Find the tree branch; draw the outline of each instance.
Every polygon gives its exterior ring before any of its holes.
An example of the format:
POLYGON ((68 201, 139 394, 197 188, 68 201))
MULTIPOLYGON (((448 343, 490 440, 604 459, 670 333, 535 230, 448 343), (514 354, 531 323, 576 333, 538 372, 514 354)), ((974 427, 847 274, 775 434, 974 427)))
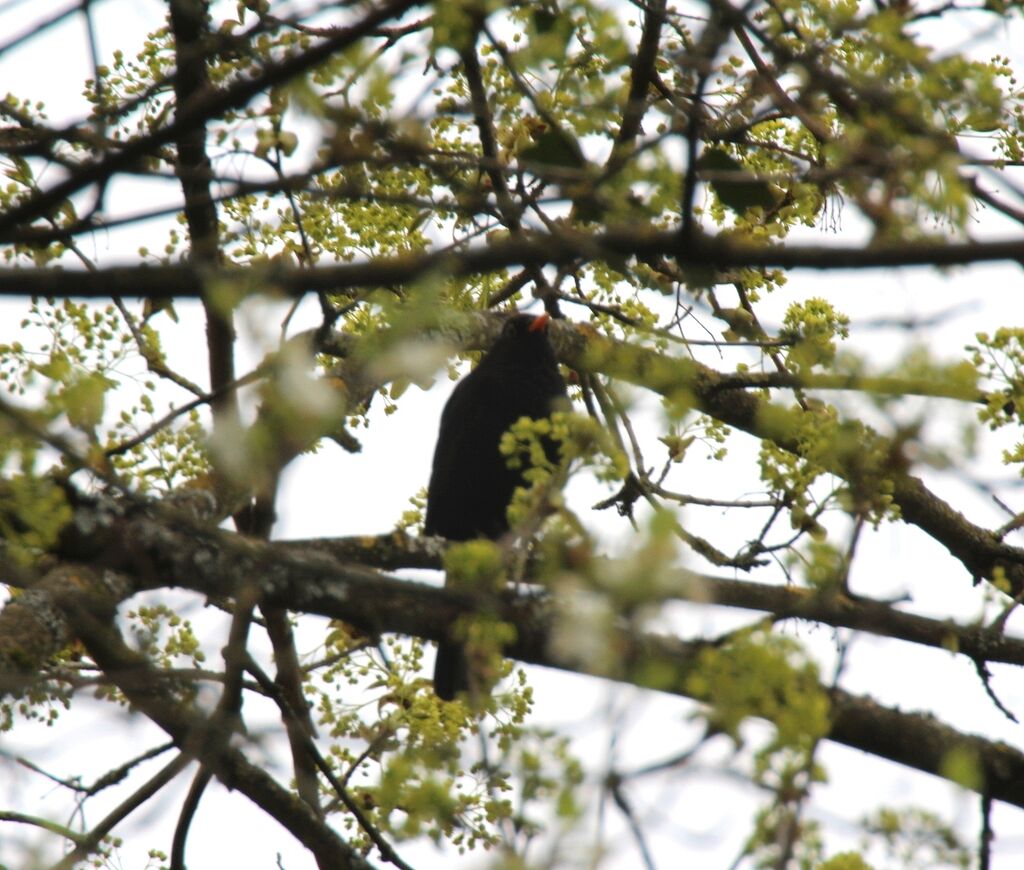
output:
MULTIPOLYGON (((147 513, 110 523, 98 511, 90 545, 99 548, 93 564, 114 564, 136 573, 134 579, 109 571, 63 567, 51 572, 33 593, 50 596, 51 604, 40 611, 52 614, 57 608, 78 634, 70 599, 79 607, 102 590, 110 608, 131 593, 150 586, 177 586, 217 596, 237 577, 251 578, 265 604, 343 620, 369 633, 394 632, 435 640, 443 639, 457 618, 476 611, 480 599, 462 593, 393 578, 358 565, 340 563, 321 553, 304 553, 249 539, 216 528, 190 527, 182 519, 169 524, 147 513)), ((828 691, 833 705, 833 725, 828 739, 943 777, 946 755, 959 748, 978 759, 986 794, 1024 808, 1024 754, 1004 744, 960 733, 929 716, 889 709, 871 700, 836 689, 828 691)), ((607 664, 567 659, 553 651, 552 641, 560 631, 558 605, 546 599, 513 596, 489 603, 502 619, 517 626, 518 636, 505 653, 524 662, 632 682, 639 686, 687 696, 687 675, 699 666, 699 654, 707 644, 645 633, 622 624, 613 628, 606 642, 620 652, 615 658, 619 670, 610 670, 607 664)), ((16 650, 5 644, 7 655, 0 658, 4 689, 18 688, 11 671, 37 668, 49 652, 38 645, 39 638, 20 636, 31 645, 16 650)), ((5 638, 11 616, 27 606, 23 596, 0 611, 0 638, 5 638)), ((163 698, 162 681, 147 673, 142 685, 163 698)), ((101 655, 96 662, 109 673, 118 674, 124 662, 107 662, 101 655)), ((177 740, 184 726, 171 724, 166 730, 177 740)), ((71 638, 69 627, 48 636, 71 638)), ((1004 639, 1019 652, 1020 640, 1004 639)), ((132 668, 148 668, 141 661, 132 668)), ((983 647, 988 637, 976 640, 983 647)))
POLYGON ((205 269, 189 264, 100 268, 93 272, 30 268, 0 268, 0 296, 32 296, 106 298, 113 295, 159 299, 200 297, 207 282, 225 282, 250 295, 272 290, 293 298, 310 291, 331 292, 413 283, 434 270, 454 278, 499 271, 513 266, 564 265, 579 260, 638 258, 671 256, 686 264, 725 270, 740 268, 770 268, 830 270, 890 269, 900 267, 938 267, 997 261, 1024 262, 1024 238, 984 242, 923 242, 865 247, 781 245, 756 245, 720 237, 695 235, 684 247, 677 232, 630 227, 594 234, 536 232, 454 252, 416 253, 361 262, 298 268, 284 266, 205 269))
MULTIPOLYGON (((209 721, 192 706, 171 700, 163 689, 156 672, 144 656, 128 648, 110 622, 109 602, 99 601, 92 594, 75 591, 64 596, 59 605, 74 627, 75 634, 85 645, 91 656, 105 672, 115 676, 118 685, 132 704, 171 736, 184 753, 196 757, 228 787, 239 791, 288 829, 296 839, 312 852, 322 866, 369 869, 370 865, 318 818, 306 804, 298 801, 262 769, 250 763, 241 752, 209 732, 209 721)), ((93 578, 93 589, 98 578, 93 578)))
POLYGON ((173 122, 147 135, 129 142, 120 150, 84 166, 47 190, 26 199, 0 214, 0 241, 6 241, 6 234, 59 206, 64 200, 93 183, 103 183, 163 145, 175 140, 181 132, 231 110, 243 107, 256 95, 273 86, 287 81, 313 68, 358 40, 374 33, 381 24, 398 17, 419 3, 414 0, 394 0, 374 8, 355 24, 338 30, 304 51, 287 56, 278 62, 266 65, 256 74, 237 79, 223 89, 211 89, 185 107, 180 107, 173 122))

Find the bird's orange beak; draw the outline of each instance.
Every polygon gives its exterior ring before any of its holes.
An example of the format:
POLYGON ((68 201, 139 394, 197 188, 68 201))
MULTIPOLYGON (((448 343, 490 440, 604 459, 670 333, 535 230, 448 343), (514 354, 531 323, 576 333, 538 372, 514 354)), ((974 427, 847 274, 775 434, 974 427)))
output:
POLYGON ((535 317, 535 318, 528 328, 529 333, 547 330, 546 329, 550 318, 550 313, 544 312, 535 317))

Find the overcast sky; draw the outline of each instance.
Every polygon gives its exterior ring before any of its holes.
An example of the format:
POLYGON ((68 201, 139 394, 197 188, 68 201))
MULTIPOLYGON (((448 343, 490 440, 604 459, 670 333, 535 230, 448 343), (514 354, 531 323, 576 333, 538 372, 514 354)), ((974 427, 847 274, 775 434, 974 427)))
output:
MULTIPOLYGON (((378 401, 360 455, 346 454, 333 445, 297 460, 284 478, 276 537, 307 537, 385 532, 393 526, 413 493, 426 484, 438 417, 451 386, 443 381, 427 393, 411 387, 393 416, 384 417, 378 401)), ((859 275, 798 273, 760 309, 767 323, 778 323, 788 302, 813 294, 824 295, 853 319, 850 347, 864 351, 880 366, 899 357, 914 336, 900 329, 859 328, 884 318, 903 319, 954 309, 959 313, 926 334, 932 350, 956 358, 977 330, 1024 323, 1020 267, 992 264, 940 274, 922 268, 859 275)), ((583 758, 607 757, 614 730, 616 764, 627 770, 685 747, 699 730, 689 719, 693 706, 681 700, 535 669, 536 719, 570 731, 583 758)), ((842 685, 906 710, 930 709, 952 726, 1024 746, 1019 730, 993 708, 969 663, 940 652, 882 640, 856 639, 842 685)), ((685 850, 697 866, 726 867, 762 796, 708 771, 684 781, 655 780, 630 792, 641 817, 653 821, 654 848, 664 857, 685 850)), ((942 781, 829 744, 822 757, 835 784, 818 790, 811 814, 824 820, 837 847, 854 834, 850 822, 880 803, 928 805, 973 839, 978 829, 978 801, 942 781)), ((981 593, 936 544, 902 523, 867 534, 850 578, 855 592, 878 598, 910 595, 914 612, 970 618, 979 612, 981 593)), ((91 717, 77 709, 54 728, 28 726, 0 736, 0 750, 26 754, 55 772, 91 780, 124 758, 126 739, 137 740, 140 750, 161 740, 154 728, 142 722, 111 721, 111 710, 100 706, 91 717)), ((193 870, 218 866, 273 867, 277 850, 288 868, 313 866, 287 835, 246 803, 215 786, 196 818, 188 852, 193 870)), ((80 15, 0 60, 0 82, 20 96, 44 98, 54 119, 72 120, 84 114, 80 83, 91 73, 80 15)), ((692 495, 719 497, 749 495, 754 444, 740 439, 726 464, 688 459, 680 487, 692 495)), ((124 867, 143 867, 142 846, 167 848, 187 779, 183 779, 125 825, 124 867)), ((108 2, 95 3, 101 54, 135 45, 163 11, 162 2, 108 2)), ((69 806, 65 793, 0 759, 0 806, 51 815, 61 822, 69 806)), ((205 384, 201 315, 196 305, 178 304, 182 323, 166 331, 170 362, 194 380, 205 384)), ((957 474, 920 468, 929 486, 980 524, 991 527, 1005 521, 1000 512, 957 474)), ((158 248, 165 231, 152 224, 92 237, 86 252, 100 263, 131 260, 139 243, 158 248)), ((596 529, 610 552, 628 551, 629 529, 619 518, 588 510, 601 491, 585 481, 569 490, 569 503, 596 529)), ((1008 870, 1024 861, 1024 813, 1000 806, 995 813, 997 868, 1008 870)), ((239 318, 251 365, 275 342, 281 309, 252 305, 239 318)), ((679 605, 669 614, 674 628, 709 633, 752 621, 752 614, 679 605)), ((687 511, 688 529, 718 541, 743 539, 755 521, 731 512, 687 511)), ((965 412, 949 402, 918 402, 915 411, 925 407, 926 437, 952 437, 965 412)), ((994 687, 1010 710, 1024 712, 1024 691, 1019 672, 995 665, 994 687)), ((52 13, 47 4, 0 4, 0 32, 9 37, 25 28, 26 16, 52 13)), ((786 628, 816 652, 827 669, 835 659, 832 633, 799 625, 786 628)), ((996 462, 1007 437, 983 435, 983 475, 1003 481, 1012 475, 996 462)), ((853 243, 864 230, 848 208, 839 235, 805 230, 804 241, 853 243)), ((133 208, 164 193, 119 186, 112 190, 110 209, 133 208)), ((458 863, 424 848, 401 847, 400 854, 420 869, 458 863)), ((21 303, 1 302, 0 342, 16 335, 21 303)), ((990 214, 981 214, 977 234, 1000 235, 1010 229, 990 214)), ((626 839, 611 867, 636 867, 637 856, 626 839)), ((312 648, 323 623, 313 618, 304 622, 302 640, 312 648)), ((190 613, 213 633, 216 620, 189 598, 190 613)), ((1006 47, 1024 43, 1006 30, 983 34, 1006 47)), ((729 755, 723 741, 702 758, 707 766, 729 755)), ((1024 510, 1024 492, 1004 490, 1013 509, 1024 510)), ((102 816, 102 798, 87 808, 90 823, 102 816)), ((309 306, 296 326, 315 324, 316 310, 309 306)), ((723 369, 734 363, 705 353, 704 361, 723 369)), ((0 864, 15 861, 0 836, 0 864)), ((1021 618, 1011 621, 1016 634, 1024 633, 1021 618)), ((949 36, 979 41, 976 34, 949 36)), ((179 602, 188 596, 161 596, 179 602)))

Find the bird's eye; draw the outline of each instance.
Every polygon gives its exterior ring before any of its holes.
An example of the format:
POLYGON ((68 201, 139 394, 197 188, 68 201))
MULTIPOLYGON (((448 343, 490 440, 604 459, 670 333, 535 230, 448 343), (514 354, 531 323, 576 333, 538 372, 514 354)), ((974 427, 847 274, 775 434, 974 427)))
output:
POLYGON ((503 324, 502 335, 505 336, 513 336, 517 331, 515 319, 510 319, 503 324))

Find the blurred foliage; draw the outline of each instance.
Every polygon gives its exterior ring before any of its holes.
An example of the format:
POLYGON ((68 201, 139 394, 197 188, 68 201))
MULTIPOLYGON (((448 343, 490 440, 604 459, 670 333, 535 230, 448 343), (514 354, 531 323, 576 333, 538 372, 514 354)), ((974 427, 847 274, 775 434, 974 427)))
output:
MULTIPOLYGON (((465 314, 543 302, 569 316, 584 337, 618 339, 680 365, 663 370, 623 355, 633 380, 666 396, 652 410, 644 390, 618 392, 607 379, 566 371, 580 413, 514 424, 500 446, 510 461, 533 465, 509 515, 532 540, 558 609, 555 643, 602 674, 621 671, 620 630, 671 624, 681 553, 749 571, 768 553, 791 582, 821 593, 843 591, 853 549, 849 528, 899 519, 893 483, 917 461, 940 469, 970 456, 977 427, 966 423, 953 444, 930 438, 923 410, 908 423, 900 415, 905 398, 938 397, 968 405, 991 430, 1019 426, 1024 399, 1024 328, 1003 324, 958 355, 925 346, 891 364, 839 350, 856 326, 840 308, 817 294, 791 302, 776 328, 763 326, 758 308, 787 282, 783 270, 692 264, 680 256, 621 255, 517 272, 510 268, 466 276, 447 264, 386 287, 337 288, 321 295, 325 323, 359 342, 351 358, 316 358, 287 344, 290 323, 267 325, 241 419, 212 432, 209 394, 175 367, 184 327, 173 304, 126 305, 35 299, 0 356, 0 538, 17 564, 41 565, 70 517, 64 484, 155 499, 218 476, 247 492, 268 488, 281 461, 333 440, 349 448, 400 405, 413 384, 423 390, 477 358, 480 335, 468 336, 465 314), (757 456, 725 422, 695 408, 694 383, 677 373, 699 360, 736 379, 757 402, 757 456), (607 561, 593 523, 559 494, 568 479, 595 480, 633 532, 627 553, 607 561), (725 521, 707 541, 690 532, 698 509, 746 511, 749 496, 764 513, 750 537, 736 544, 725 521), (749 472, 743 491, 690 495, 696 464, 730 458, 749 472), (789 377, 785 400, 745 376, 789 377), (656 432, 632 426, 646 414, 656 432)), ((855 209, 866 245, 968 240, 981 204, 975 176, 1024 159, 1022 90, 1008 59, 933 48, 925 32, 930 18, 997 24, 1018 5, 993 1, 976 10, 831 0, 781 0, 747 5, 723 26, 716 4, 666 10, 648 70, 636 68, 644 18, 660 5, 558 0, 536 3, 455 0, 425 5, 208 121, 207 148, 218 197, 218 255, 273 298, 273 266, 318 267, 446 250, 454 260, 467 248, 530 235, 677 228, 685 221, 737 243, 776 243, 807 227, 836 232, 843 208, 855 209)), ((321 648, 305 654, 305 674, 332 768, 366 817, 389 839, 426 838, 464 850, 501 847, 512 867, 541 836, 573 829, 597 804, 595 784, 567 737, 530 724, 534 696, 522 673, 498 655, 515 628, 484 616, 465 623, 466 640, 499 687, 479 705, 438 702, 423 675, 423 643, 390 636, 372 639, 334 622, 321 648)), ((879 843, 905 866, 965 866, 967 852, 950 829, 921 811, 878 811, 863 850, 828 856, 825 833, 801 811, 825 773, 815 757, 830 715, 816 666, 794 638, 759 624, 706 645, 684 680, 707 728, 751 750, 744 776, 766 794, 743 849, 754 865, 863 869, 879 843), (747 728, 754 717, 774 724, 767 738, 747 728)), ((70 172, 164 129, 176 114, 174 36, 161 25, 132 53, 120 49, 83 84, 91 115, 74 133, 54 134, 43 104, 7 94, 0 112, 33 147, 1 150, 0 214, 25 203, 48 185, 47 171, 70 172)), ((300 20, 292 5, 256 0, 216 6, 206 45, 209 82, 221 93, 313 48, 369 4, 319 10, 300 20)), ((219 640, 200 637, 178 609, 158 600, 125 612, 135 646, 166 675, 169 696, 194 701, 196 682, 179 673, 218 659, 219 640)), ((18 702, 0 707, 0 729, 12 728, 17 716, 50 722, 93 677, 99 697, 125 701, 71 646, 18 702)), ((9 266, 96 267, 79 244, 84 199, 63 200, 26 229, 53 233, 3 248, 9 266)), ((474 542, 448 552, 446 567, 456 581, 496 588, 524 571, 502 544, 474 542)), ((187 260, 192 242, 183 212, 137 253, 154 268, 187 260)), ((164 136, 127 167, 152 181, 174 178, 176 155, 164 136)), ((238 314, 254 287, 226 278, 208 290, 210 307, 238 314)), ((422 521, 422 480, 386 480, 405 488, 412 505, 395 524, 413 530, 422 521)), ((350 517, 371 494, 340 487, 328 509, 350 517)), ((976 786, 977 760, 951 751, 948 777, 976 786)), ((372 844, 340 801, 329 808, 355 846, 372 844)), ((1024 438, 1004 458, 1024 469, 1024 438)), ((200 356, 201 336, 187 332, 188 355, 200 356)))

